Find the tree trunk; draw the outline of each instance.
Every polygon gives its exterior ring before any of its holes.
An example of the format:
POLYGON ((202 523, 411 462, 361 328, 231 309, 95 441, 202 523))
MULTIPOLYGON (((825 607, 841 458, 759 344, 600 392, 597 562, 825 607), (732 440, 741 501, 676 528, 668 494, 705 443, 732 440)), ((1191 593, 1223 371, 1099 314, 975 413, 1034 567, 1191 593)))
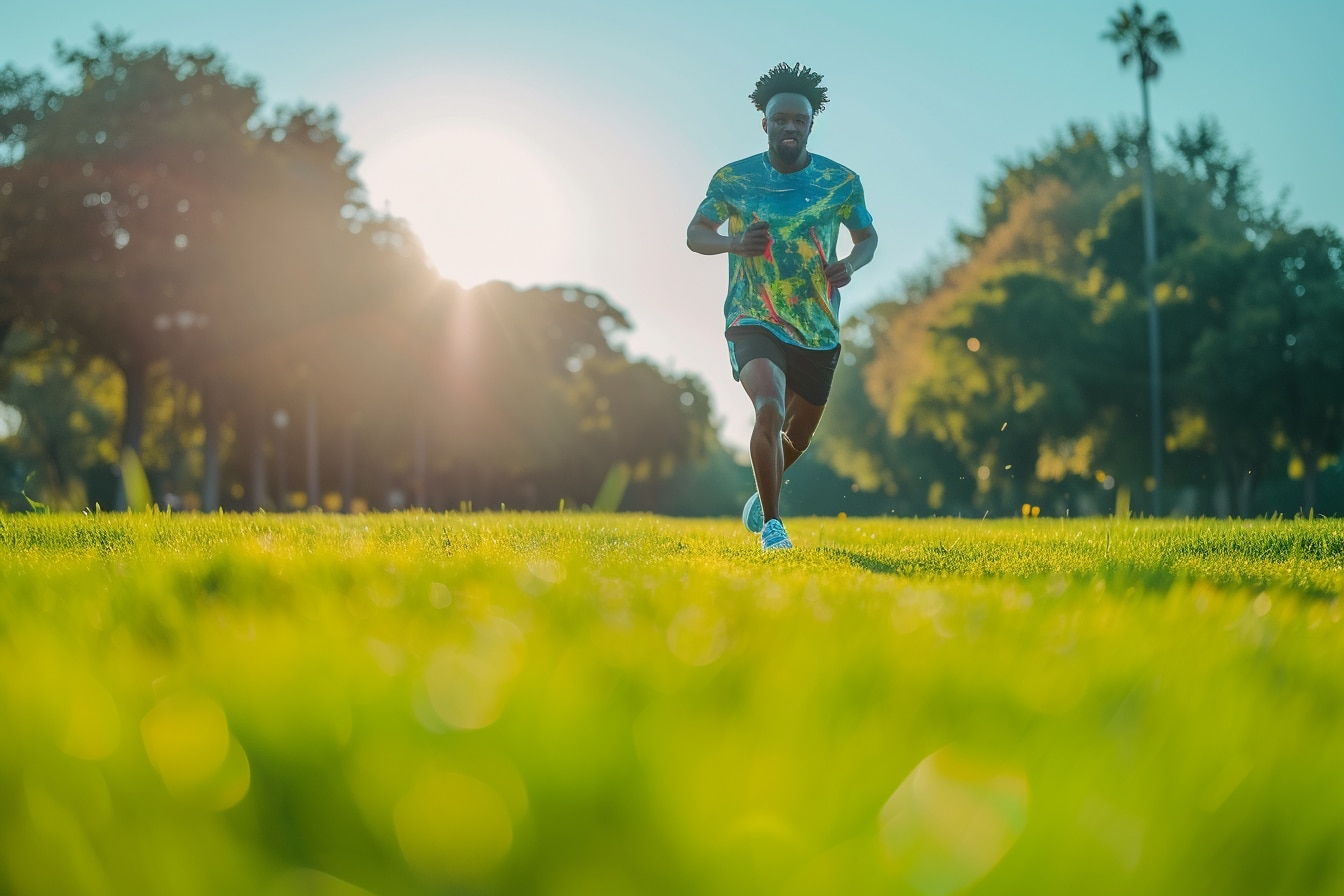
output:
POLYGON ((1312 454, 1303 458, 1303 487, 1304 491, 1303 498, 1303 512, 1309 514, 1313 513, 1317 494, 1317 488, 1319 465, 1319 456, 1312 454))
POLYGON ((203 456, 203 469, 201 503, 203 512, 212 513, 220 508, 220 465, 221 415, 216 391, 208 377, 201 390, 202 418, 204 429, 203 456))
POLYGON ((315 395, 311 391, 307 398, 306 452, 307 480, 307 504, 309 508, 322 506, 322 497, 320 487, 318 415, 318 409, 315 395))
MULTIPOLYGON (((130 450, 139 458, 145 424, 148 400, 147 365, 138 360, 130 360, 121 365, 125 384, 125 413, 121 438, 121 453, 130 450)), ((126 511, 129 505, 124 476, 119 474, 116 501, 116 511, 126 511)))
POLYGON ((1220 519, 1225 519, 1231 517, 1231 489, 1230 476, 1218 476, 1211 498, 1213 516, 1220 519))
POLYGON ((1237 516, 1242 519, 1249 519, 1251 515, 1251 505, 1256 482, 1255 469, 1253 465, 1243 465, 1236 466, 1233 472, 1233 481, 1236 498, 1237 516))
POLYGON ((420 509, 428 507, 428 439, 427 426, 423 413, 417 415, 414 432, 413 461, 413 474, 414 506, 420 509))
POLYGON ((355 425, 348 420, 343 427, 341 463, 341 505, 344 512, 348 513, 352 512, 354 482, 355 425))
POLYGON ((280 512, 285 512, 289 509, 288 452, 287 425, 277 427, 276 439, 274 446, 277 494, 275 500, 276 509, 280 512))
POLYGON ((37 493, 49 506, 54 505, 58 509, 65 510, 74 509, 66 506, 66 479, 64 475, 56 443, 44 434, 42 441, 43 454, 46 458, 51 482, 48 494, 37 493))
POLYGON ((251 464, 251 481, 249 506, 252 511, 262 510, 270 504, 267 492, 266 443, 267 421, 264 411, 257 411, 252 435, 251 464))

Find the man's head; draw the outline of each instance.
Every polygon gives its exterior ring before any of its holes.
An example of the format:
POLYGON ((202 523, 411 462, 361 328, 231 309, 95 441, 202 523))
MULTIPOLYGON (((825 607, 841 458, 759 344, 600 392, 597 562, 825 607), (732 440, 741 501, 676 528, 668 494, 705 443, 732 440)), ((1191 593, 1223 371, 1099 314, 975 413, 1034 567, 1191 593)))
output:
POLYGON ((811 104, 805 96, 792 93, 778 93, 770 100, 766 107, 762 125, 767 135, 769 151, 780 161, 791 166, 804 157, 811 128, 814 112, 811 104))
POLYGON ((819 85, 823 77, 798 63, 791 67, 786 63, 780 63, 758 79, 750 98, 757 109, 763 113, 762 127, 767 135, 770 152, 781 161, 791 165, 803 157, 814 117, 823 110, 828 100, 827 90, 819 85))

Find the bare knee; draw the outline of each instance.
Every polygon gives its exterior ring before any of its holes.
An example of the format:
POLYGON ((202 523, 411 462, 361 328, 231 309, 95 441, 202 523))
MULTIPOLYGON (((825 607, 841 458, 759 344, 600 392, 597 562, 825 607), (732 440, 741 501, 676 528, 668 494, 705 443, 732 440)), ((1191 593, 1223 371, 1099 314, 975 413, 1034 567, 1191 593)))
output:
POLYGON ((755 402, 755 422, 758 430, 763 427, 773 432, 778 432, 782 429, 784 418, 784 404, 778 398, 771 396, 761 396, 755 402))

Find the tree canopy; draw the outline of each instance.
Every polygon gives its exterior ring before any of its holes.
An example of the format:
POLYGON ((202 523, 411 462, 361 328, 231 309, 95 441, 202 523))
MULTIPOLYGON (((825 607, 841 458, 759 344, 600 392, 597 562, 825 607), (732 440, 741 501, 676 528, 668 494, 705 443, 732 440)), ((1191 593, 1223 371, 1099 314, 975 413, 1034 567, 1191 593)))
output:
POLYGON ((215 52, 134 46, 124 34, 97 33, 89 48, 58 48, 58 60, 72 83, 62 88, 40 73, 0 70, 0 339, 5 403, 22 421, 5 441, 11 480, 39 477, 53 493, 70 494, 70 481, 104 481, 128 450, 148 467, 158 499, 191 494, 201 506, 456 506, 462 501, 538 506, 588 502, 618 464, 636 481, 662 478, 716 446, 704 386, 628 358, 609 340, 631 322, 607 297, 580 287, 520 291, 501 283, 468 292, 434 274, 405 223, 372 210, 335 113, 304 105, 265 107, 256 80, 236 77, 215 52), (66 389, 62 402, 37 397, 38 384, 66 389), (109 400, 107 380, 119 381, 119 395, 109 400))
MULTIPOLYGON (((1140 510, 1152 485, 1144 453, 1147 382, 1142 234, 1134 130, 1123 124, 1108 136, 1087 125, 1074 125, 1042 151, 1006 165, 984 189, 978 227, 957 233, 961 256, 935 264, 902 292, 850 322, 850 334, 870 341, 858 357, 863 389, 836 392, 843 404, 820 448, 830 465, 865 488, 883 492, 904 511, 1012 514, 1032 505, 1057 514, 1105 511, 1123 490, 1140 510)), ((1344 294, 1339 233, 1329 228, 1297 227, 1258 199, 1249 160, 1230 151, 1213 120, 1178 129, 1156 173, 1156 217, 1160 239, 1155 291, 1164 324, 1162 365, 1174 382, 1162 422, 1162 441, 1180 497, 1176 513, 1256 513, 1257 484, 1267 473, 1299 479, 1300 508, 1318 506, 1317 475, 1339 458, 1344 294)))

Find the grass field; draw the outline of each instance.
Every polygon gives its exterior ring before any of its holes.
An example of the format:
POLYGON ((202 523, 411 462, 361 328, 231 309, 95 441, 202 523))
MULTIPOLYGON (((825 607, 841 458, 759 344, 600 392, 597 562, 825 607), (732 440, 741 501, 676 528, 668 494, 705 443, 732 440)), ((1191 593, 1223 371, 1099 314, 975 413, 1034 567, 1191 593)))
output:
POLYGON ((614 894, 1344 894, 1344 523, 1328 520, 1229 522, 795 520, 796 552, 765 557, 739 524, 624 516, 487 514, 365 516, 0 516, 0 893, 35 894, 533 894, 559 896, 614 894))

